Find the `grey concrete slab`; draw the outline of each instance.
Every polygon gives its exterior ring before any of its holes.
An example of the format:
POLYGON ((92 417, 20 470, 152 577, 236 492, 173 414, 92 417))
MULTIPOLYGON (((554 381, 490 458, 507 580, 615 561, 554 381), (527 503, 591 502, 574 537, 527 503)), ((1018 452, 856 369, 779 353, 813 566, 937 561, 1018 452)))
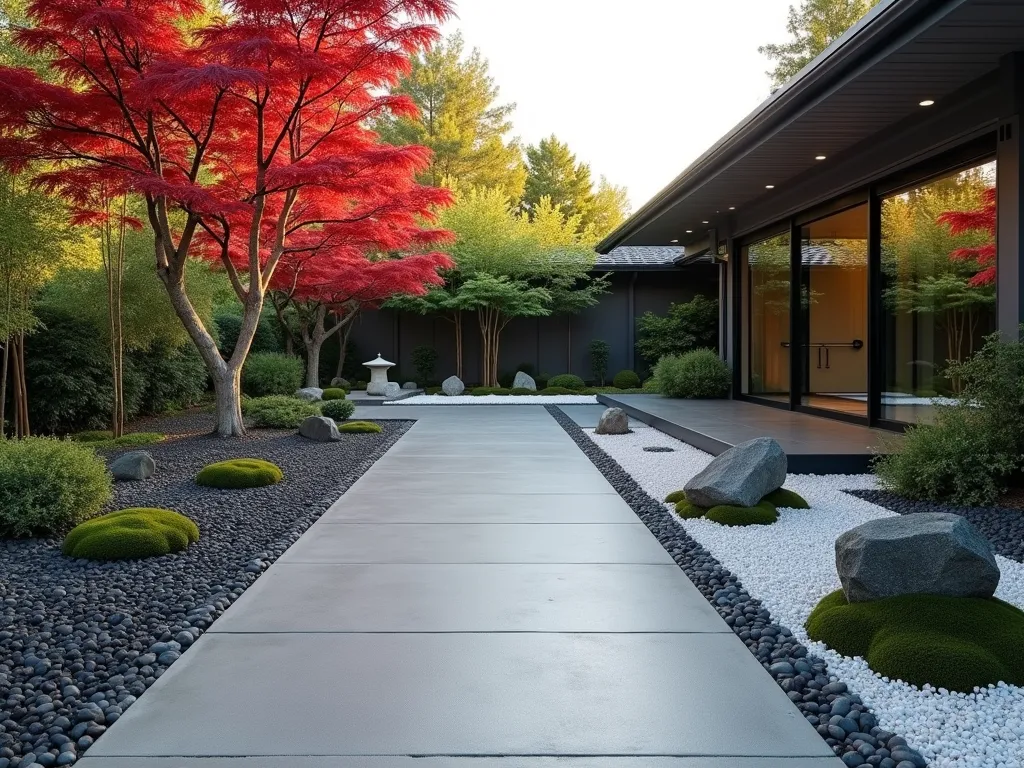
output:
POLYGON ((320 519, 320 524, 339 522, 410 523, 637 523, 637 516, 618 494, 467 494, 455 489, 444 497, 441 503, 424 504, 414 503, 406 495, 382 492, 371 484, 361 488, 354 488, 340 498, 320 519))
MULTIPOLYGON (((749 758, 683 757, 497 757, 347 756, 298 757, 290 756, 287 760, 287 768, 842 768, 843 764, 836 757, 806 758, 756 757, 749 758)), ((87 756, 75 764, 83 768, 282 768, 281 757, 148 758, 128 757, 92 758, 87 756)))
POLYGON ((282 563, 616 563, 661 563, 674 562, 644 525, 638 522, 633 524, 391 524, 355 523, 316 524, 279 558, 282 563))
MULTIPOLYGON (((602 415, 610 406, 600 405, 562 405, 558 407, 578 425, 584 428, 595 429, 602 415)), ((647 425, 633 418, 628 418, 630 428, 646 428, 647 425)))
POLYGON ((664 565, 470 564, 284 564, 262 576, 212 627, 213 632, 730 632, 728 626, 673 563, 664 565))
POLYGON ((429 455, 407 456, 402 459, 400 471, 404 473, 414 473, 489 472, 497 468, 502 472, 513 473, 520 476, 531 476, 536 473, 565 473, 565 471, 601 475, 588 457, 580 452, 576 455, 560 456, 553 462, 551 457, 527 456, 501 456, 479 455, 459 457, 458 458, 435 454, 429 455))
MULTIPOLYGON (((510 494, 527 493, 545 494, 616 493, 594 466, 577 470, 570 468, 560 469, 554 464, 551 472, 525 474, 500 471, 457 471, 430 473, 411 473, 398 469, 370 469, 352 488, 373 484, 381 492, 406 494, 417 503, 430 499, 440 502, 446 494, 455 489, 468 493, 510 494)), ((495 460, 495 466, 500 467, 500 460, 495 460)))
POLYGON ((174 664, 90 750, 91 757, 334 755, 570 755, 791 756, 826 757, 832 753, 737 637, 725 634, 324 634, 208 634, 186 653, 187 664, 174 664))

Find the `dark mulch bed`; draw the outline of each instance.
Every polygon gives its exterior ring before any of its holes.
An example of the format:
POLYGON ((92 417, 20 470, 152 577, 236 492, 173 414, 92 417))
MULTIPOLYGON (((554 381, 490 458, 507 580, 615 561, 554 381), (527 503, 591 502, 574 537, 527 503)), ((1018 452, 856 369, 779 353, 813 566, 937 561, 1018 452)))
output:
POLYGON ((854 490, 846 492, 900 514, 908 514, 930 512, 947 512, 965 517, 989 539, 996 553, 1019 562, 1024 562, 1024 511, 1018 508, 1008 507, 966 507, 935 502, 909 500, 888 491, 876 490, 854 490))
POLYGON ((0 743, 0 767, 72 764, 85 749, 289 546, 410 427, 411 421, 381 421, 382 435, 344 435, 340 443, 316 444, 290 432, 259 430, 239 440, 209 436, 213 418, 209 412, 193 411, 132 426, 136 429, 179 436, 144 448, 155 457, 158 472, 150 481, 116 484, 112 509, 135 506, 163 507, 177 510, 197 521, 202 539, 181 554, 136 561, 97 563, 63 557, 58 540, 19 540, 0 543, 0 743), (234 457, 257 457, 277 463, 286 474, 283 483, 265 488, 229 491, 201 488, 192 479, 206 463, 234 457))

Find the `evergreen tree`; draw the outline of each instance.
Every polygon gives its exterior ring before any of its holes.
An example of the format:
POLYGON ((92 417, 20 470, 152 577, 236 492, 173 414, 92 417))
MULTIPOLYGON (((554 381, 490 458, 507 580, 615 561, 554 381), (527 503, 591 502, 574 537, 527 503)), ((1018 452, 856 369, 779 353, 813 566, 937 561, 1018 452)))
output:
POLYGON ((464 193, 477 186, 502 189, 507 195, 518 198, 522 193, 525 176, 521 150, 517 140, 506 138, 511 128, 510 118, 516 104, 497 104, 499 90, 488 73, 489 63, 476 48, 465 56, 463 37, 457 33, 413 59, 410 72, 401 78, 393 93, 411 98, 419 108, 419 116, 386 117, 376 126, 383 140, 394 145, 416 144, 430 148, 434 154, 432 164, 420 177, 421 182, 436 186, 449 183, 464 193))
POLYGON ((566 217, 581 216, 581 221, 591 212, 594 202, 590 166, 579 161, 566 144, 562 142, 554 135, 526 148, 527 174, 522 204, 526 212, 532 217, 542 198, 549 198, 552 204, 563 212, 566 217))
POLYGON ((759 52, 776 62, 774 69, 767 73, 771 79, 773 92, 783 85, 869 11, 880 0, 803 0, 799 6, 790 6, 786 31, 793 37, 789 42, 760 46, 759 52))

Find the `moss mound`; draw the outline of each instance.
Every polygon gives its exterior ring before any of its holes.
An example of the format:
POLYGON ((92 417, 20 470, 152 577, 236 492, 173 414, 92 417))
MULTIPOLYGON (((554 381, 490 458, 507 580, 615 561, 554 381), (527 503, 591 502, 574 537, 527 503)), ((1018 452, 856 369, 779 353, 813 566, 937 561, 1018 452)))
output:
POLYGON ((742 507, 723 505, 710 508, 705 515, 706 519, 727 526, 765 525, 772 524, 778 520, 778 515, 775 506, 765 499, 753 507, 742 507))
POLYGON ((1001 682, 1024 686, 1024 611, 997 599, 965 598, 918 594, 901 596, 863 603, 848 603, 842 589, 824 597, 809 616, 806 625, 810 637, 845 655, 863 657, 876 673, 920 686, 925 684, 964 692, 1001 682))
POLYGON ((338 425, 338 432, 354 434, 359 434, 382 433, 382 427, 376 423, 365 421, 353 421, 338 425))
POLYGON ((708 509, 694 504, 687 499, 684 498, 675 504, 675 511, 678 516, 683 519, 693 519, 703 517, 707 514, 708 509))
POLYGON ((232 489, 262 487, 280 482, 283 478, 283 474, 279 467, 270 462, 253 458, 238 458, 218 462, 205 466, 196 477, 197 484, 208 487, 232 489))
POLYGON ((344 400, 347 396, 347 391, 342 388, 328 388, 323 390, 321 400, 323 401, 344 400))
POLYGON ((809 509, 811 507, 804 498, 795 492, 784 488, 781 488, 764 497, 763 501, 767 501, 777 508, 809 509))
POLYGON ((685 491, 681 490, 677 490, 670 493, 664 499, 665 503, 670 503, 674 504, 686 499, 685 491))
POLYGON ((192 520, 174 511, 154 508, 129 508, 108 513, 81 523, 69 532, 64 540, 62 550, 64 554, 72 557, 96 560, 117 560, 146 558, 182 551, 199 539, 199 529, 192 520))

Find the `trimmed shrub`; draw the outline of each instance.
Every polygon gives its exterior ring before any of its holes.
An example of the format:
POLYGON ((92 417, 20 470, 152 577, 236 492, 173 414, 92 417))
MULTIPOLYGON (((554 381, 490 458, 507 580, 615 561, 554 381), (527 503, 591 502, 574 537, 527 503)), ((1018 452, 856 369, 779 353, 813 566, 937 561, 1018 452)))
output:
POLYGON ((474 396, 499 395, 506 395, 510 394, 510 390, 502 387, 475 387, 468 393, 474 396))
POLYGON ((555 386, 551 386, 539 391, 539 395, 578 395, 580 392, 562 387, 555 386))
POLYGON ((257 353, 249 356, 244 365, 242 375, 242 391, 251 397, 263 397, 273 395, 291 395, 302 386, 303 378, 303 364, 299 358, 277 353, 257 353))
POLYGON ((383 431, 380 425, 373 422, 365 421, 353 421, 338 425, 339 432, 353 434, 367 434, 380 433, 383 431))
POLYGON ((320 411, 322 415, 337 421, 345 420, 351 417, 356 407, 354 402, 349 400, 330 400, 320 405, 320 411))
POLYGON ((264 460, 252 458, 239 458, 217 462, 206 466, 197 474, 196 483, 203 486, 227 489, 235 489, 261 487, 275 484, 283 480, 283 472, 274 464, 264 460))
POLYGON ((721 505, 708 509, 705 514, 705 518, 714 522, 728 526, 768 525, 778 521, 778 515, 775 507, 769 502, 763 500, 753 507, 741 507, 725 505, 721 505))
POLYGON ((703 517, 707 514, 708 509, 694 504, 687 499, 684 498, 675 504, 675 511, 678 516, 683 519, 693 519, 703 517))
POLYGON ((784 488, 780 488, 764 497, 763 501, 767 501, 777 508, 809 509, 811 507, 804 498, 795 492, 784 488))
POLYGON ((73 441, 39 437, 30 437, 18 440, 0 439, 0 536, 50 535, 66 531, 97 514, 111 497, 111 479, 104 462, 91 447, 73 441))
POLYGON ((582 378, 573 374, 561 374, 555 376, 548 380, 547 384, 547 388, 561 388, 576 391, 583 390, 586 385, 582 378))
POLYGON ((419 382, 425 383, 432 380, 434 376, 434 372, 438 358, 438 352, 433 346, 425 345, 420 345, 413 348, 411 356, 413 366, 419 382))
POLYGON ((64 540, 62 550, 66 556, 96 560, 113 560, 136 559, 158 556, 182 551, 199 539, 199 529, 191 519, 171 510, 152 508, 128 508, 104 514, 81 523, 68 533, 64 540))
POLYGON ((848 603, 842 590, 837 590, 821 600, 807 620, 806 627, 811 638, 822 642, 843 655, 863 657, 875 673, 919 686, 927 685, 963 692, 1001 682, 1018 685, 1024 684, 1024 611, 995 598, 986 599, 920 594, 898 596, 870 602, 848 603))
POLYGON ((611 348, 607 341, 596 339, 590 342, 588 349, 588 354, 590 362, 592 379, 602 386, 604 385, 607 374, 611 348))
POLYGON ((728 393, 731 380, 731 373, 726 363, 720 359, 717 353, 709 349, 701 349, 692 351, 680 356, 669 355, 661 358, 654 369, 654 375, 661 394, 668 397, 685 398, 722 398, 728 393))
MULTIPOLYGON (((541 372, 533 376, 538 391, 547 388, 551 376, 547 372, 541 372)), ((530 373, 523 368, 519 370, 523 370, 528 373, 530 373)))
POLYGON ((641 385, 640 377, 634 371, 626 369, 618 372, 614 377, 612 382, 615 387, 619 389, 632 389, 639 388, 641 385))
POLYGON ((342 400, 346 398, 348 393, 344 388, 328 388, 323 390, 323 393, 321 399, 323 401, 342 400))
MULTIPOLYGON (((321 414, 321 406, 288 396, 276 395, 257 398, 243 398, 242 409, 244 415, 249 418, 253 426, 258 428, 291 429, 297 428, 305 418, 321 414)), ((331 401, 335 402, 351 402, 349 401, 331 401)))
POLYGON ((669 503, 674 504, 680 502, 686 498, 685 491, 681 490, 677 490, 670 493, 664 499, 665 503, 669 503))

